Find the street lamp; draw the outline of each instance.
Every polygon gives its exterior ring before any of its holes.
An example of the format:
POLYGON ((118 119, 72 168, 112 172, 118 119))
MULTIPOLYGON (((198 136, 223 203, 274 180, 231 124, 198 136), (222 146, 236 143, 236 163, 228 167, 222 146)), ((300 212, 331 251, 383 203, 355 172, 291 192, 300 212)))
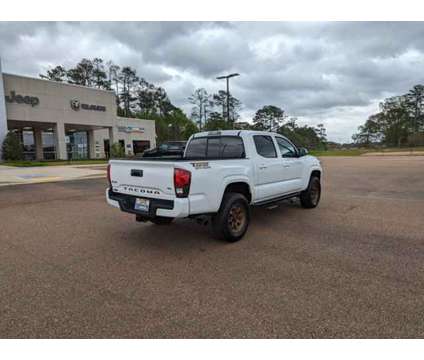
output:
POLYGON ((227 102, 227 121, 230 122, 230 106, 229 104, 230 100, 229 83, 229 79, 233 77, 235 77, 241 75, 237 73, 233 73, 231 74, 217 77, 216 79, 226 79, 226 84, 227 102))

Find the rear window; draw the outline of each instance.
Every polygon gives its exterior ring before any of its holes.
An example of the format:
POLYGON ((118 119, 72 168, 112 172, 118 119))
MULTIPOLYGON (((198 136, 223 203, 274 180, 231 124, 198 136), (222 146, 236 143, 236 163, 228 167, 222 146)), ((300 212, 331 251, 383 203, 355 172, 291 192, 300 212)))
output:
POLYGON ((189 143, 186 152, 186 158, 228 159, 235 158, 244 158, 245 156, 243 142, 241 138, 237 136, 222 136, 220 137, 212 137, 194 138, 189 143))
POLYGON ((207 138, 196 138, 190 141, 186 151, 186 155, 185 156, 189 158, 206 158, 207 138))
POLYGON ((221 157, 224 158, 243 158, 245 157, 243 141, 240 137, 222 137, 221 140, 221 157))

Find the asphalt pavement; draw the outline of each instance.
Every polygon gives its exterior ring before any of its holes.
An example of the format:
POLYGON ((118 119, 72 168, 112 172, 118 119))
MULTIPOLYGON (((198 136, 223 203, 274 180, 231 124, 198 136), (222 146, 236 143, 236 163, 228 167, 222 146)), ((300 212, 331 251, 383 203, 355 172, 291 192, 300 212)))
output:
POLYGON ((251 225, 245 238, 238 243, 228 244, 214 239, 208 229, 190 220, 179 220, 169 227, 135 222, 134 217, 107 206, 104 199, 105 179, 96 179, 0 187, 0 338, 298 338, 424 338, 424 157, 323 157, 324 176, 322 200, 317 209, 303 210, 297 202, 286 202, 274 209, 253 209, 251 225))

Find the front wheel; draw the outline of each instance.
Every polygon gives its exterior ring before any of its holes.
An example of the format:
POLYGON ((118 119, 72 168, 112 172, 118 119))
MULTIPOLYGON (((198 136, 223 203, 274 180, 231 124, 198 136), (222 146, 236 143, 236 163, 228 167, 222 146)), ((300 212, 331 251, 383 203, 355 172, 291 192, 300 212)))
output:
POLYGON ((235 242, 241 239, 246 232, 250 221, 250 211, 248 203, 246 199, 242 194, 236 193, 228 193, 224 195, 221 206, 217 214, 213 217, 212 222, 213 229, 216 236, 230 242, 235 242))
POLYGON ((315 208, 318 204, 320 199, 321 193, 321 186, 319 177, 315 176, 311 176, 308 187, 305 191, 301 192, 300 197, 300 199, 302 207, 307 208, 315 208))

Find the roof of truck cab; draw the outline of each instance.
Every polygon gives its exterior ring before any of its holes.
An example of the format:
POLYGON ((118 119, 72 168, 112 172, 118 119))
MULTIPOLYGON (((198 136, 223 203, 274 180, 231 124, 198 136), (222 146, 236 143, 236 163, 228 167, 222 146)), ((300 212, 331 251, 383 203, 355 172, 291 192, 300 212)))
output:
POLYGON ((193 138, 211 136, 237 136, 251 134, 277 134, 273 132, 264 131, 248 130, 215 130, 213 131, 206 131, 193 134, 193 138))

